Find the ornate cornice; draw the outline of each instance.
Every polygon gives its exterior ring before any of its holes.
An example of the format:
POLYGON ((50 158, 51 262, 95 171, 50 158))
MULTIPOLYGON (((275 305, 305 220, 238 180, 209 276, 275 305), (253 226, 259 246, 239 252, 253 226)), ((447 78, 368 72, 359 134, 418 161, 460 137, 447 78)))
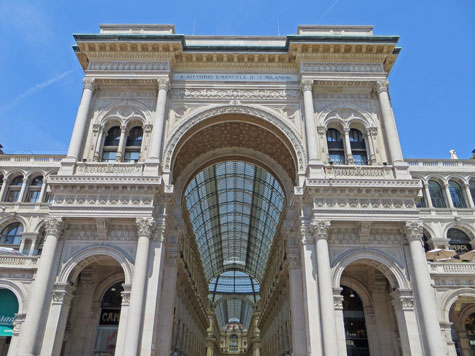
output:
POLYGON ((296 89, 226 89, 204 88, 175 88, 170 90, 170 99, 200 99, 243 100, 298 100, 300 97, 300 91, 296 89))
POLYGON ((46 235, 53 235, 57 237, 59 237, 61 234, 63 230, 64 226, 64 221, 62 217, 47 217, 45 220, 45 229, 46 235))
POLYGON ((139 237, 143 236, 151 238, 152 234, 156 226, 154 218, 150 217, 146 217, 144 218, 136 218, 136 222, 138 230, 138 235, 139 237))

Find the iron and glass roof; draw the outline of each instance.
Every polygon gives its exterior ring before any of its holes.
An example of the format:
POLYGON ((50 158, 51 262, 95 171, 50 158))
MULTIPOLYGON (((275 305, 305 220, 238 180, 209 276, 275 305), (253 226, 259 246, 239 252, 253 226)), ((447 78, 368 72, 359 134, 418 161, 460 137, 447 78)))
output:
POLYGON ((209 281, 226 271, 237 270, 244 272, 258 280, 262 279, 270 250, 284 204, 284 193, 278 181, 266 170, 253 164, 241 161, 228 161, 214 164, 199 172, 188 185, 185 191, 185 198, 191 224, 196 238, 206 277, 209 281))
POLYGON ((222 299, 218 302, 215 310, 218 324, 221 329, 225 329, 228 324, 233 323, 241 324, 247 330, 249 327, 253 312, 253 308, 247 300, 239 298, 233 297, 235 298, 228 298, 222 299))

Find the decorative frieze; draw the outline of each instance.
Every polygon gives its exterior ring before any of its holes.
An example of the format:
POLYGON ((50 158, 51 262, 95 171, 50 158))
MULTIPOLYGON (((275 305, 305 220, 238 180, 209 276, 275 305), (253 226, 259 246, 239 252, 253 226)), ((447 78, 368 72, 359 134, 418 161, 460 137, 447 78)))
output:
POLYGON ((115 206, 152 206, 153 202, 153 196, 149 195, 134 195, 112 194, 89 194, 67 195, 57 194, 54 196, 53 205, 54 207, 61 206, 108 206, 112 207, 115 206))
MULTIPOLYGON (((410 199, 390 199, 368 198, 335 198, 330 197, 326 198, 314 198, 314 208, 319 209, 352 209, 357 210, 364 209, 393 210, 391 209, 411 210, 415 210, 415 202, 410 199)), ((396 213, 401 214, 401 210, 396 213)), ((411 211, 405 211, 408 213, 411 211)))
POLYGON ((302 72, 322 72, 329 73, 327 72, 336 73, 342 72, 349 73, 358 73, 356 72, 365 73, 384 73, 384 69, 382 63, 368 63, 364 64, 356 63, 302 63, 302 72))
POLYGON ((122 61, 100 62, 94 62, 89 62, 88 71, 124 71, 143 72, 170 71, 170 62, 142 62, 122 61))
POLYGON ((366 167, 360 166, 325 166, 325 174, 329 177, 378 177, 390 179, 395 177, 391 167, 374 167, 370 166, 366 167))
POLYGON ((143 164, 133 163, 116 163, 118 164, 110 163, 100 163, 102 162, 95 163, 80 163, 78 164, 76 172, 82 174, 107 174, 130 175, 141 175, 143 171, 143 164))
POLYGON ((300 93, 298 89, 225 89, 203 88, 178 88, 170 90, 170 99, 195 99, 218 100, 298 100, 300 97, 300 93))

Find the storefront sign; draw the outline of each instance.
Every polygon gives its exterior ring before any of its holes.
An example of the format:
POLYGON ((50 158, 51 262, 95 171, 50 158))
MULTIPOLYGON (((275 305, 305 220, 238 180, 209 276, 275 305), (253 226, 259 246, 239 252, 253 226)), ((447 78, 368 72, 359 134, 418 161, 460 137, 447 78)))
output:
POLYGON ((13 328, 13 324, 16 318, 16 314, 18 311, 18 302, 16 296, 10 291, 6 289, 0 289, 0 337, 12 336, 13 328))
POLYGON ((299 79, 297 75, 289 74, 230 74, 208 73, 177 73, 173 75, 173 80, 196 81, 218 81, 223 82, 223 81, 246 82, 297 82, 299 79))
POLYGON ((100 325, 117 325, 119 324, 120 316, 120 309, 103 309, 101 310, 100 319, 100 325))

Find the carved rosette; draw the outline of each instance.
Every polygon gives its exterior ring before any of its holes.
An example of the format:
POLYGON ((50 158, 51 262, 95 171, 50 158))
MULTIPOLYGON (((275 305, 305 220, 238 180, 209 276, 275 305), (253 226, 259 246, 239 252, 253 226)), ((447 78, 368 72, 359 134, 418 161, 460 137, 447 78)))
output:
POLYGON ((301 88, 302 92, 309 91, 313 90, 312 89, 313 84, 313 80, 307 79, 303 80, 302 80, 301 84, 301 88))
POLYGON ((169 79, 167 78, 161 78, 157 79, 157 81, 159 90, 166 90, 168 91, 170 83, 169 79))
POLYGON ((405 223, 404 227, 404 231, 406 236, 406 238, 409 243, 413 241, 420 241, 422 244, 423 228, 423 223, 419 221, 410 221, 405 223))
POLYGON ((144 236, 150 238, 155 228, 155 219, 151 217, 147 217, 145 218, 136 218, 136 222, 138 230, 138 235, 139 237, 144 236))
POLYGON ((45 229, 46 235, 53 235, 59 237, 61 234, 64 227, 64 222, 62 217, 47 217, 45 220, 45 229))
POLYGON ((376 82, 376 86, 375 87, 378 94, 382 93, 383 92, 388 92, 389 82, 386 80, 381 80, 376 82))
POLYGON ((95 86, 95 78, 94 78, 87 77, 83 79, 83 86, 84 90, 86 89, 90 90, 94 90, 95 86))
POLYGON ((313 235, 315 240, 322 239, 328 239, 328 232, 331 225, 331 222, 328 220, 313 220, 312 223, 312 229, 313 235))

